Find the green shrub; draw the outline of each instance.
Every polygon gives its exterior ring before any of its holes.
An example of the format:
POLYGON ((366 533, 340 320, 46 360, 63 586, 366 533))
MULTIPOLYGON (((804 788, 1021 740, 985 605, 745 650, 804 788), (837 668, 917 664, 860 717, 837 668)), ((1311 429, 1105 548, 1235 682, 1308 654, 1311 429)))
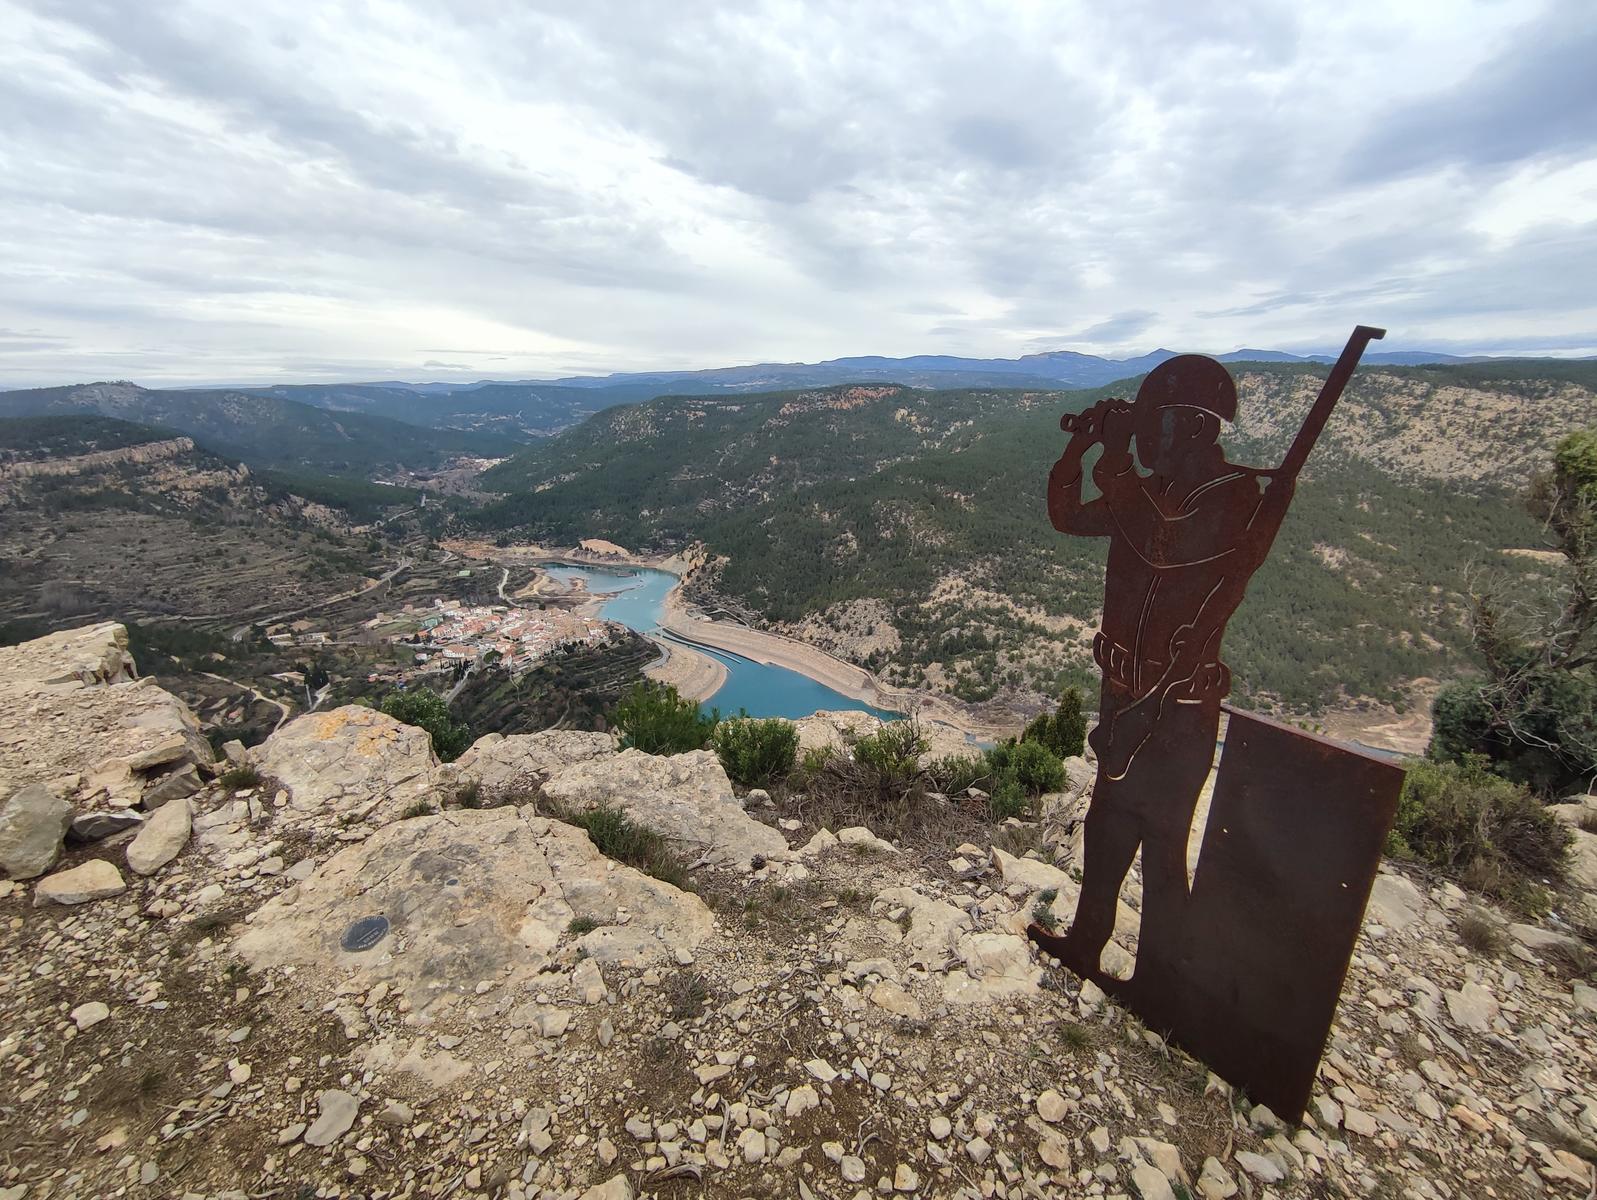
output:
POLYGON ((1014 748, 1008 768, 1016 781, 1027 794, 1034 796, 1063 789, 1066 783, 1066 773, 1061 759, 1046 746, 1038 742, 1022 742, 1014 748))
POLYGON ((1455 683, 1443 688, 1433 703, 1433 736, 1426 755, 1434 760, 1460 762, 1473 753, 1487 756, 1497 774, 1551 797, 1573 786, 1581 786, 1597 769, 1597 677, 1587 672, 1529 668, 1518 674, 1512 698, 1502 695, 1502 689, 1474 683, 1455 683))
POLYGON ((796 771, 807 780, 820 776, 838 756, 837 751, 831 747, 822 746, 805 749, 799 756, 796 771))
POLYGON ((944 805, 927 801, 925 776, 917 763, 928 742, 911 720, 885 724, 880 730, 853 743, 848 754, 829 751, 806 751, 800 766, 803 795, 799 802, 806 820, 835 829, 855 825, 866 825, 882 837, 901 838, 947 821, 944 805))
POLYGON ((1481 757, 1473 756, 1462 763, 1411 761, 1387 847, 1391 855, 1425 862, 1457 878, 1464 885, 1494 897, 1522 903, 1535 903, 1541 881, 1558 882, 1566 871, 1570 834, 1545 807, 1523 788, 1488 772, 1481 757))
POLYGON ((981 760, 984 776, 981 785, 988 793, 991 817, 996 821, 1023 816, 1031 809, 1033 800, 1045 792, 1062 790, 1066 782, 1066 774, 1061 759, 1043 743, 1036 741, 1011 741, 1001 742, 987 750, 981 760))
POLYGON ((956 795, 986 780, 990 770, 986 759, 983 755, 957 754, 942 757, 928 767, 927 773, 939 791, 949 795, 956 795))
POLYGON ((1432 705, 1433 731, 1426 755, 1433 760, 1459 762, 1472 753, 1488 753, 1487 742, 1493 715, 1480 684, 1455 681, 1439 691, 1432 705))
POLYGON ((1062 696, 1055 718, 1055 742, 1051 748, 1062 758, 1079 757, 1084 754, 1087 724, 1083 706, 1083 698, 1079 690, 1073 687, 1066 690, 1062 696))
POLYGON ((714 729, 712 744, 722 765, 732 780, 746 787, 761 787, 792 772, 797 757, 798 737, 796 727, 792 722, 780 719, 735 718, 720 722, 714 729))
POLYGON ((989 774, 997 779, 1011 775, 1015 750, 1018 743, 1013 739, 1007 739, 987 749, 983 755, 989 774))
POLYGON ((858 739, 852 747, 854 761, 862 766, 879 774, 885 782, 908 784, 919 772, 918 758, 928 747, 928 741, 915 722, 904 720, 886 723, 874 734, 858 739))
POLYGON ((1081 694, 1078 688, 1070 687, 1063 692, 1055 714, 1040 714, 1027 726, 1021 737, 1022 742, 1041 743, 1061 759, 1083 755, 1085 746, 1086 722, 1081 694))
POLYGON ((263 780, 259 770, 252 765, 246 764, 226 770, 219 778, 219 782, 225 789, 236 790, 259 786, 263 780))
POLYGON ((1030 811, 1031 801, 1022 785, 1013 775, 1007 775, 998 779, 989 795, 988 804, 991 817, 996 822, 1025 816, 1030 811))
POLYGON ((1597 427, 1569 434, 1556 448, 1551 469, 1534 476, 1526 497, 1529 509, 1554 540, 1564 563, 1551 589, 1539 585, 1536 597, 1523 596, 1509 581, 1487 577, 1472 589, 1471 636, 1487 676, 1484 683, 1457 683, 1441 691, 1433 708, 1434 734, 1427 754, 1435 760, 1462 762, 1467 755, 1484 754, 1496 773, 1550 797, 1587 784, 1597 772, 1597 664, 1590 650, 1597 635, 1597 427))
POLYGON ((585 830, 596 847, 606 856, 642 871, 673 886, 686 889, 689 881, 683 864, 662 835, 635 822, 621 808, 611 805, 601 805, 585 812, 556 814, 562 819, 585 830))
POLYGON ((718 724, 718 715, 713 712, 706 714, 696 702, 681 697, 675 687, 643 679, 617 704, 610 717, 611 724, 620 732, 623 748, 635 748, 649 754, 666 755, 685 753, 705 748, 718 724))
POLYGON ((1058 896, 1058 888, 1047 888, 1037 894, 1032 913, 1032 921, 1049 932, 1057 928, 1058 920, 1051 907, 1058 896))
POLYGON ((473 739, 469 726, 452 718, 446 701, 436 693, 424 687, 390 693, 381 702, 380 711, 401 722, 425 730, 430 736, 434 752, 441 761, 451 761, 459 757, 470 745, 473 739))

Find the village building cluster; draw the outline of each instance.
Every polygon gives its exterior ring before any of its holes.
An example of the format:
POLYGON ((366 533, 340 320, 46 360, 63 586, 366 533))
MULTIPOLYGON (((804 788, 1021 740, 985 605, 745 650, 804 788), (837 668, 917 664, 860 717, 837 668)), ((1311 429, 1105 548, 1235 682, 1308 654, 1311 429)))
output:
MULTIPOLYGON (((398 619, 412 618, 416 626, 411 632, 391 633, 388 640, 417 644, 416 662, 426 664, 480 662, 492 654, 501 665, 513 672, 530 668, 543 660, 554 648, 569 644, 597 645, 610 640, 614 628, 609 622, 557 609, 533 610, 496 605, 474 607, 455 600, 436 600, 431 610, 408 605, 398 619)), ((396 617, 381 613, 366 624, 373 629, 395 623, 396 617)))

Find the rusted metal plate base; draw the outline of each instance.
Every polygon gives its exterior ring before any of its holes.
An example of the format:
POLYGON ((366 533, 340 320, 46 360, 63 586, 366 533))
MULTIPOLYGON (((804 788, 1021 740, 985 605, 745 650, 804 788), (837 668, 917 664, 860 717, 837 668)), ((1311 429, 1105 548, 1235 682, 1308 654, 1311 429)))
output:
POLYGON ((1405 772, 1397 764, 1226 706, 1230 719, 1214 793, 1190 894, 1173 928, 1144 929, 1132 978, 1122 982, 1072 958, 1070 943, 1033 926, 1032 939, 1139 1015, 1145 1023, 1208 1064, 1215 1072, 1286 1119, 1297 1119, 1307 1105, 1388 830, 1394 817, 1405 772))

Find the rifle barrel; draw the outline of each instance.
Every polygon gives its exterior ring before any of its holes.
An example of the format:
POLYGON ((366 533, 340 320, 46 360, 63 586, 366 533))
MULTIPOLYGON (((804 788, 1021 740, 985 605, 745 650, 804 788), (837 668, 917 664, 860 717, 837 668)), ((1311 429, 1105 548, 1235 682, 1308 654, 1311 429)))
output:
POLYGON ((1301 470, 1369 342, 1385 338, 1385 329, 1360 325, 1356 327, 1331 372, 1280 467, 1279 473, 1295 477, 1301 470))

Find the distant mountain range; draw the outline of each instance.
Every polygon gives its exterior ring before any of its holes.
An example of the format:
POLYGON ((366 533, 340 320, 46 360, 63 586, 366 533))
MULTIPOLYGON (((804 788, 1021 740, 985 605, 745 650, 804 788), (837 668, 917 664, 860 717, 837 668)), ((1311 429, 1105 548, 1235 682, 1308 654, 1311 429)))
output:
MULTIPOLYGON (((600 376, 573 376, 545 380, 409 383, 398 381, 271 390, 315 402, 310 393, 401 392, 437 397, 494 389, 504 392, 517 389, 551 391, 628 389, 628 402, 666 394, 708 394, 724 391, 752 391, 879 381, 942 389, 995 386, 1089 388, 1141 375, 1178 353, 1162 347, 1144 355, 1119 360, 1070 351, 1050 351, 1013 359, 923 355, 905 357, 853 356, 812 363, 771 363, 686 371, 621 372, 600 376)), ((1425 351, 1367 353, 1363 361, 1369 364, 1416 365, 1494 361, 1486 356, 1464 357, 1425 351)), ((1222 362, 1332 362, 1331 355, 1297 355, 1280 351, 1247 348, 1214 356, 1222 362)))
MULTIPOLYGON (((900 358, 861 355, 813 363, 772 363, 691 371, 628 373, 543 380, 409 383, 401 381, 197 389, 144 389, 128 383, 77 385, 0 394, 0 416, 80 411, 173 427, 200 438, 207 445, 265 465, 361 475, 380 465, 433 466, 453 452, 500 456, 569 428, 605 409, 671 395, 698 396, 747 394, 859 383, 890 383, 932 390, 991 389, 1058 390, 1088 389, 1135 379, 1176 354, 1163 348, 1133 358, 1113 359, 1063 350, 1005 360, 923 355, 900 358), (445 432, 445 437, 417 443, 416 427, 445 432), (324 419, 329 414, 350 414, 343 423, 324 419)), ((1366 366, 1440 366, 1525 364, 1569 368, 1572 360, 1519 360, 1408 351, 1365 354, 1366 366)), ((1244 349, 1216 356, 1224 362, 1287 366, 1330 362, 1330 356, 1301 356, 1273 350, 1244 349)))
MULTIPOLYGON (((546 437, 614 405, 640 403, 665 395, 709 395, 759 392, 863 382, 885 382, 937 390, 976 388, 1086 389, 1140 376, 1177 353, 1163 348, 1134 358, 1114 359, 1068 351, 1055 351, 1008 359, 922 355, 900 358, 858 355, 815 363, 771 363, 690 371, 623 373, 542 380, 413 383, 393 381, 352 384, 310 384, 253 389, 263 393, 332 410, 363 412, 415 424, 490 432, 521 442, 546 437)), ((1420 351, 1366 354, 1366 364, 1422 365, 1501 361, 1420 351)), ((1330 362, 1330 355, 1302 356, 1271 350, 1245 349, 1216 356, 1226 362, 1303 363, 1330 362)))
MULTIPOLYGON (((560 387, 603 388, 620 385, 678 387, 684 383, 703 384, 716 390, 759 391, 777 387, 824 386, 846 382, 883 381, 927 387, 1033 386, 1091 388, 1143 374, 1178 353, 1162 348, 1140 356, 1118 360, 1070 351, 1052 351, 1008 359, 984 359, 925 354, 897 359, 879 356, 846 357, 813 364, 764 364, 683 372, 620 373, 599 377, 571 377, 550 381, 560 387)), ((1482 361, 1431 352, 1367 353, 1364 361, 1372 364, 1417 365, 1482 361)), ((1214 356, 1223 362, 1331 362, 1332 355, 1301 356, 1279 351, 1246 349, 1214 356)))

